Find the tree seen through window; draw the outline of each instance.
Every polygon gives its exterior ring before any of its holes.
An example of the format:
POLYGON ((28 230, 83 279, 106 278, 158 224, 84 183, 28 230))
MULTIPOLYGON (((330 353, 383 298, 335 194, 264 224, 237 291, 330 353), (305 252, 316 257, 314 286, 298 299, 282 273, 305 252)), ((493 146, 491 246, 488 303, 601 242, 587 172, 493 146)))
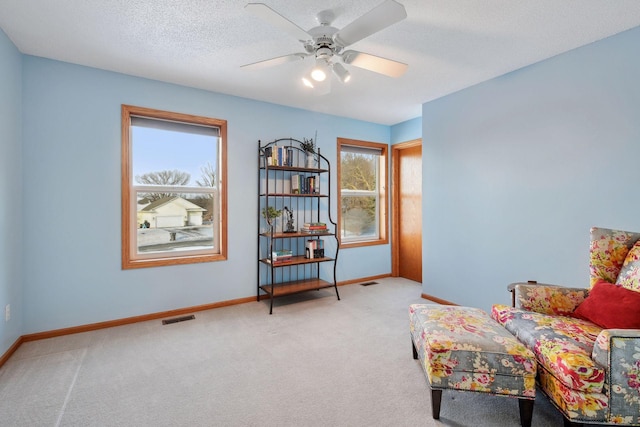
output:
POLYGON ((385 188, 386 166, 386 145, 361 141, 339 139, 340 166, 339 170, 340 196, 339 200, 340 234, 342 244, 377 244, 386 239, 386 226, 385 221, 386 203, 385 188))

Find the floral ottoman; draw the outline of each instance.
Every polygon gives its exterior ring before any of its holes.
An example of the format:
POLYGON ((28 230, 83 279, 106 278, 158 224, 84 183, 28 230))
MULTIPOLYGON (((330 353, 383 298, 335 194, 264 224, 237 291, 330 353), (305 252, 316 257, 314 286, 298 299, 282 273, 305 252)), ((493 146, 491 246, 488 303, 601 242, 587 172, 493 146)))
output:
POLYGON ((505 329, 491 318, 485 311, 476 308, 455 306, 444 306, 432 304, 413 304, 408 307, 414 359, 419 359, 426 375, 431 389, 432 415, 435 420, 439 418, 442 390, 448 389, 481 392, 519 398, 519 406, 521 425, 527 427, 531 425, 535 393, 536 362, 534 354, 505 329))

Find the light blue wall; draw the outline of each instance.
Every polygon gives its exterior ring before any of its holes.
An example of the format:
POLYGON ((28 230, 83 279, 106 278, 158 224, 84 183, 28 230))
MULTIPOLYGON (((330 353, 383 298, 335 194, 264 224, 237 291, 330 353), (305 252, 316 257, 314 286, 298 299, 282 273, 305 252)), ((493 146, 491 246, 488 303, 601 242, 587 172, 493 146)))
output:
POLYGON ((21 55, 2 30, 0 30, 0 237, 0 356, 22 335, 23 322, 22 285, 22 242, 21 229, 23 208, 22 187, 21 138, 21 89, 22 85, 21 74, 21 55), (11 307, 11 319, 5 323, 5 307, 9 303, 11 307))
POLYGON ((423 105, 423 249, 424 253, 423 292, 457 303, 489 309, 492 303, 510 303, 507 283, 527 279, 584 287, 588 286, 588 251, 590 226, 597 226, 639 231, 640 227, 639 167, 640 151, 640 27, 631 30, 423 105))
POLYGON ((422 117, 418 117, 396 124, 391 127, 391 144, 405 142, 421 138, 422 134, 422 117))
MULTIPOLYGON (((257 154, 257 139, 267 141, 283 137, 313 137, 316 131, 321 152, 330 159, 336 159, 336 137, 342 137, 389 143, 389 127, 198 90, 29 56, 23 58, 24 104, 24 251, 28 266, 24 269, 25 334, 246 297, 255 296, 256 274, 257 154), (120 264, 120 108, 122 103, 228 120, 228 206, 229 218, 228 261, 122 271, 120 264)), ((389 247, 383 247, 341 250, 338 268, 338 281, 390 272, 389 247)))
MULTIPOLYGON (((251 296, 255 289, 255 258, 256 172, 256 142, 287 136, 311 137, 317 129, 319 144, 325 157, 336 159, 336 137, 395 143, 423 137, 424 292, 457 303, 488 308, 494 302, 508 302, 506 283, 526 279, 581 285, 586 285, 588 228, 595 225, 640 231, 639 200, 630 183, 635 183, 640 152, 640 88, 636 79, 640 72, 640 61, 634 53, 640 39, 639 28, 423 105, 423 117, 389 127, 217 94, 29 56, 21 56, 4 34, 0 34, 1 153, 0 212, 1 252, 0 303, 12 298, 12 322, 0 326, 3 351, 18 335, 251 296), (229 260, 224 262, 123 271, 120 266, 120 107, 122 103, 227 119, 229 123, 229 260), (19 214, 4 207, 23 198, 19 214)), ((338 281, 389 273, 391 249, 387 246, 342 250, 339 257, 338 281)))

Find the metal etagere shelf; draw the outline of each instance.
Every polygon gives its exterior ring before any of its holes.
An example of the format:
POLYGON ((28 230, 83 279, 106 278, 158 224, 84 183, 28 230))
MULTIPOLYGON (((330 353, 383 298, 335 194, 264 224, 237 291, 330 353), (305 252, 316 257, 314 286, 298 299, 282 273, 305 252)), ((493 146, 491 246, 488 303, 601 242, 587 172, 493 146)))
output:
POLYGON ((273 302, 275 298, 296 293, 334 287, 338 301, 340 299, 336 279, 336 265, 339 249, 339 242, 336 234, 337 226, 331 215, 331 181, 330 162, 316 150, 311 156, 302 149, 303 142, 292 138, 285 138, 266 143, 258 142, 258 244, 257 300, 268 297, 270 301, 269 314, 273 313, 273 302), (265 218, 266 210, 270 207, 279 214, 274 218, 265 218))

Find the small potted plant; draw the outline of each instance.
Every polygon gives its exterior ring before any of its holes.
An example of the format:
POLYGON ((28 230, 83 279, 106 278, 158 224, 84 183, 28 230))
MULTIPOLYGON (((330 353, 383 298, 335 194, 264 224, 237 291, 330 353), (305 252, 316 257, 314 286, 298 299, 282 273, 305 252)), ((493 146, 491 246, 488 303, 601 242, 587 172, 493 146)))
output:
POLYGON ((303 138, 303 140, 300 144, 301 148, 306 154, 306 168, 316 168, 315 156, 316 152, 316 147, 314 139, 312 138, 309 139, 303 138))
POLYGON ((268 206, 267 208, 263 208, 262 211, 262 215, 266 220, 269 226, 272 226, 272 222, 276 219, 281 216, 282 212, 283 211, 277 209, 272 206, 268 206))

